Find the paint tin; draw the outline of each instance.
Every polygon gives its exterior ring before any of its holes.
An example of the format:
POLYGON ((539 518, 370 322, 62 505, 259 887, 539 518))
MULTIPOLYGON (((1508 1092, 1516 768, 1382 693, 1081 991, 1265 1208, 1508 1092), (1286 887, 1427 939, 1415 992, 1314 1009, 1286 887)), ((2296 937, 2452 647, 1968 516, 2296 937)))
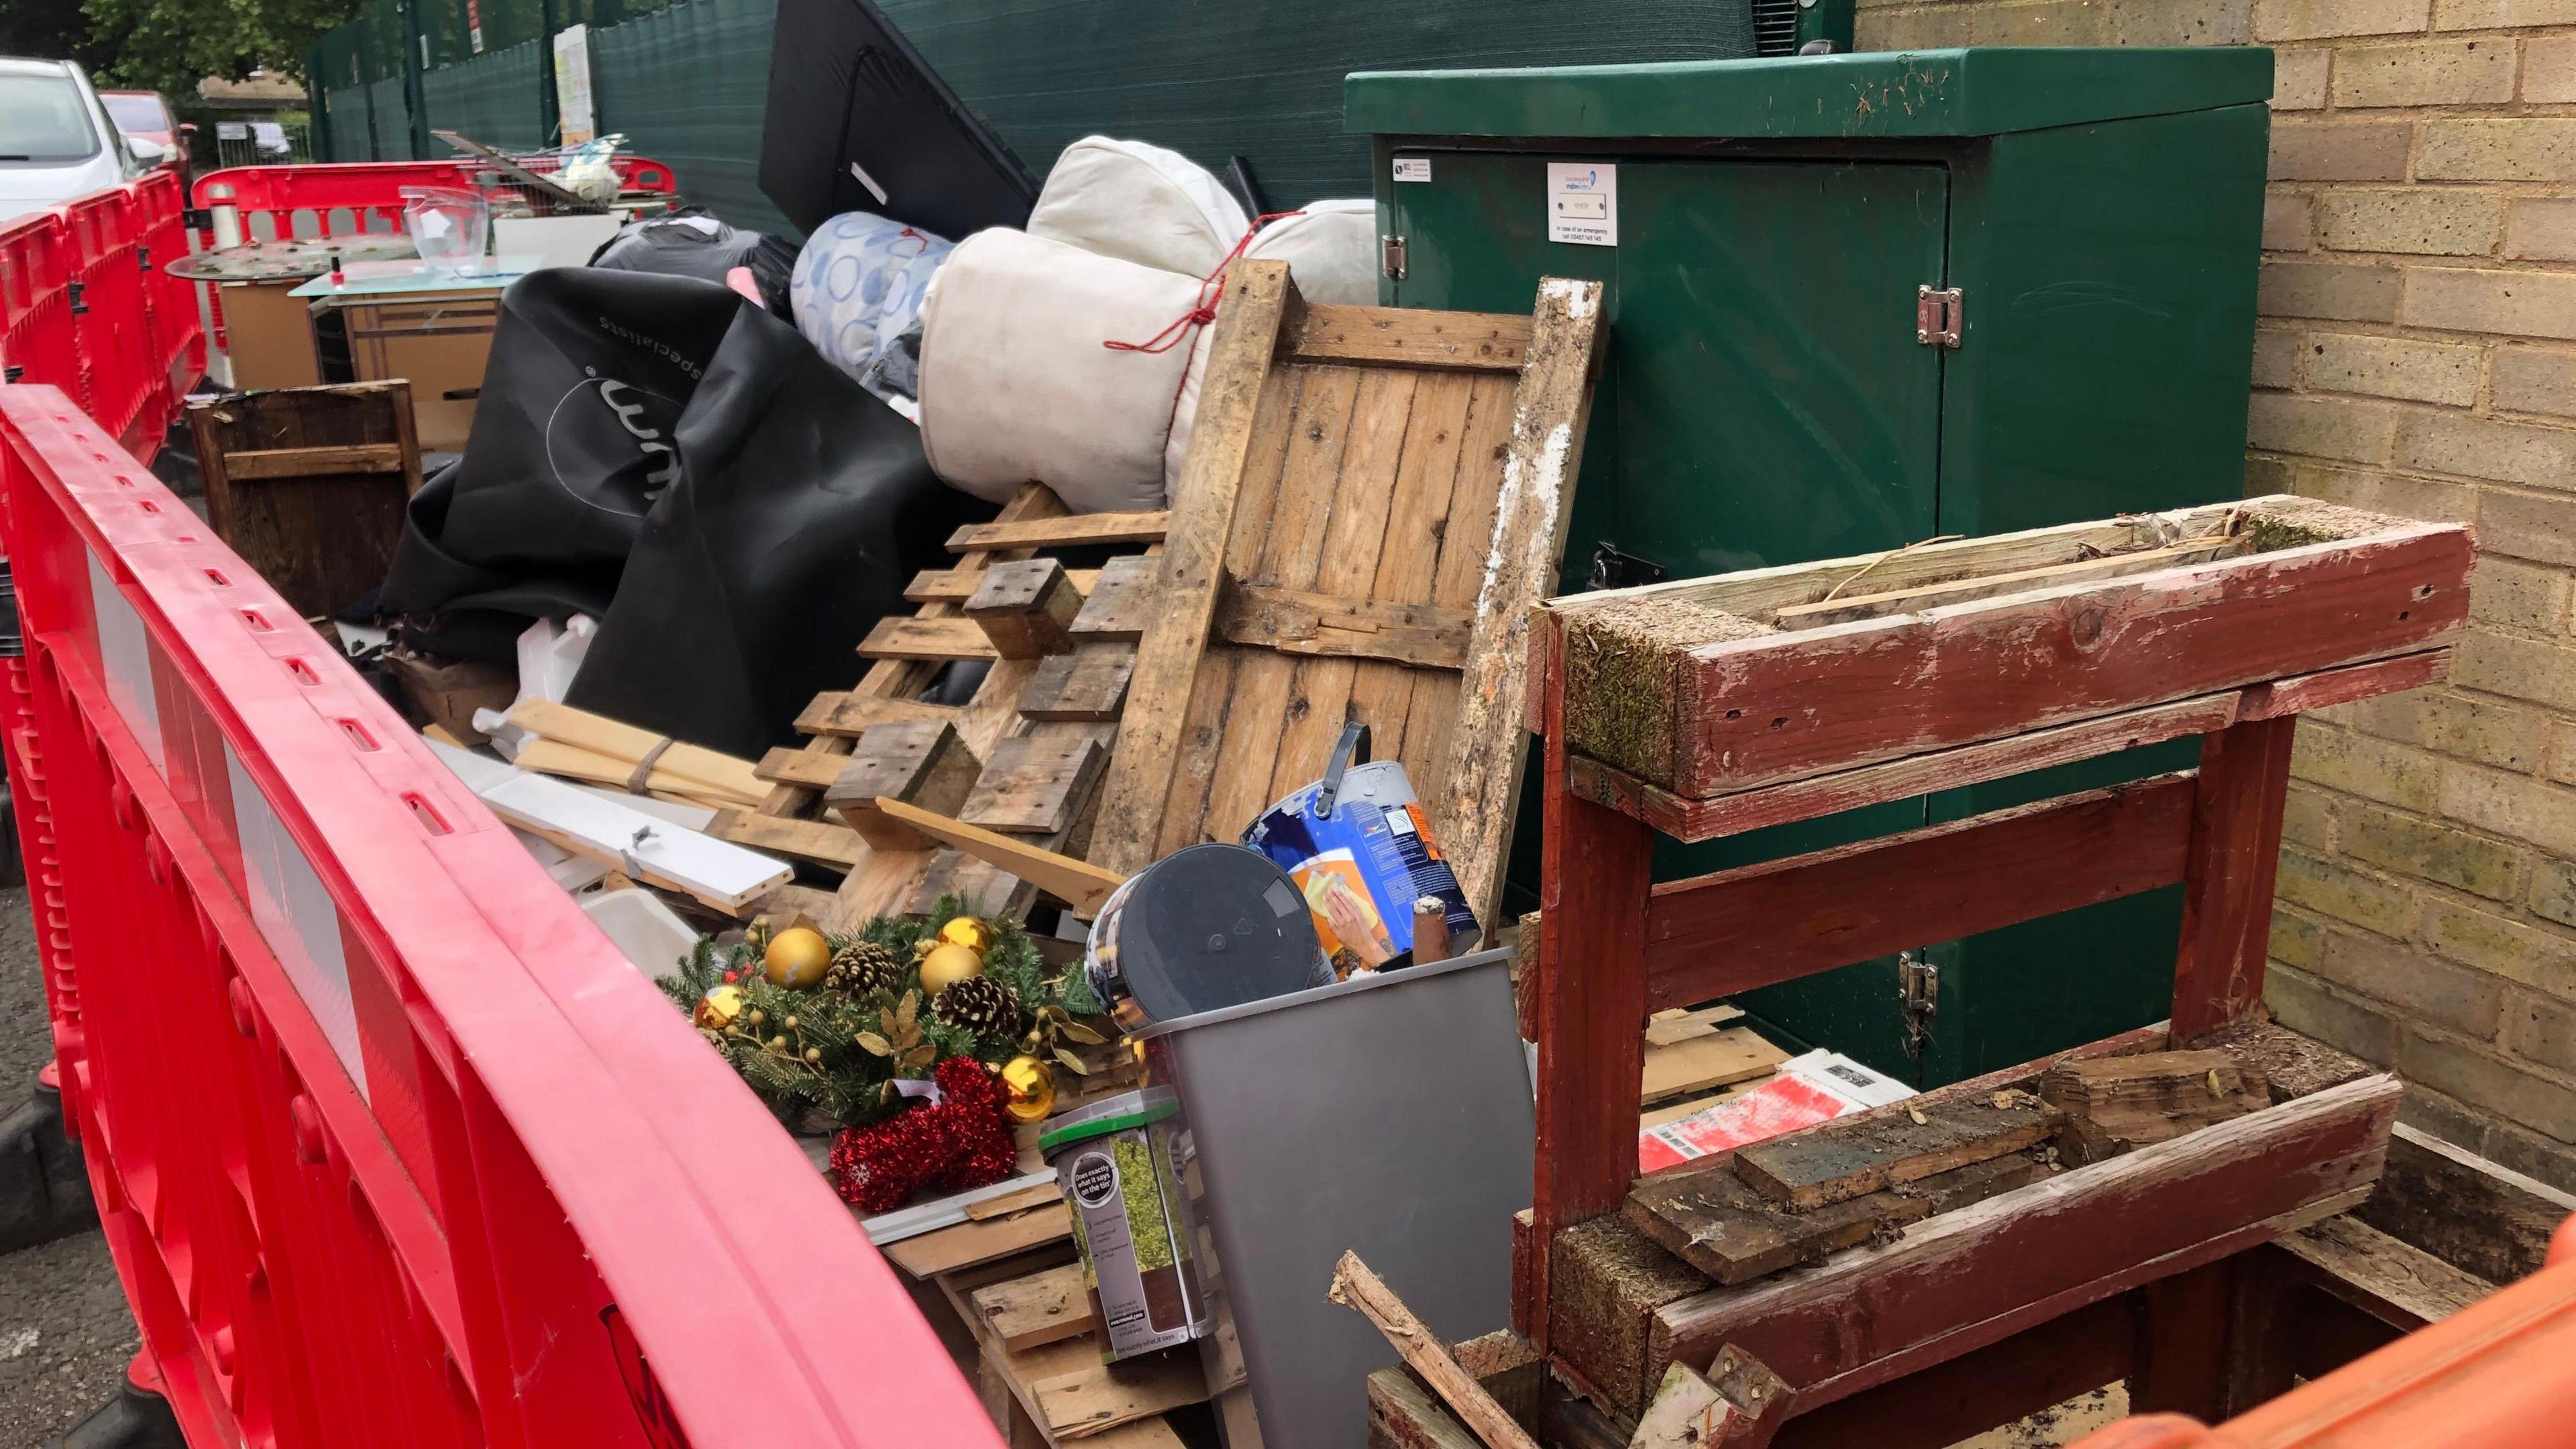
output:
POLYGON ((1211 1333, 1214 1322, 1199 1275, 1188 1203, 1180 1187, 1189 1153, 1175 1092, 1159 1086, 1112 1097, 1059 1117, 1041 1134, 1040 1149, 1056 1172, 1074 1224, 1095 1322, 1100 1326, 1103 1358, 1111 1362, 1184 1344, 1211 1333))
POLYGON ((1399 761, 1368 762, 1369 732, 1365 725, 1346 725, 1322 779, 1278 801, 1245 831, 1242 840, 1286 871, 1307 904, 1317 936, 1339 979, 1359 969, 1389 969, 1412 964, 1416 900, 1431 896, 1443 902, 1452 941, 1472 943, 1480 929, 1453 869, 1439 851, 1403 766, 1399 761))

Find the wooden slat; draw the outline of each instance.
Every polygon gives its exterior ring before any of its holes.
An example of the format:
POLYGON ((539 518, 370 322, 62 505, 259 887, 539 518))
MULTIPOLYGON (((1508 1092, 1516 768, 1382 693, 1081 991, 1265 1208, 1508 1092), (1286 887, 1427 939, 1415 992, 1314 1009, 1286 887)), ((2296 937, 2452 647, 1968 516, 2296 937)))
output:
POLYGON ((1041 1424, 1052 1438, 1082 1439, 1116 1427, 1205 1400, 1210 1395, 1198 1363, 1189 1355, 1176 1355, 1124 1364, 1116 1374, 1104 1363, 1095 1362, 1065 1374, 1036 1382, 1030 1387, 1039 1407, 1041 1424))
POLYGON ((510 711, 511 722, 550 739, 614 757, 633 765, 658 748, 654 771, 700 782, 716 793, 757 801, 766 792, 752 762, 682 741, 674 741, 653 731, 546 699, 529 699, 510 711))
POLYGON ((1372 659, 1431 668, 1457 669, 1464 665, 1472 614, 1425 604, 1389 603, 1338 597, 1300 590, 1233 584, 1225 589, 1214 627, 1214 636, 1226 642, 1302 655, 1372 659))
POLYGON ((1003 1218, 961 1223, 886 1245, 883 1255, 916 1279, 926 1279, 1072 1238, 1071 1218, 1060 1206, 1051 1205, 1003 1218))
POLYGON ((1817 1405, 1992 1343, 2035 1323, 2276 1236, 2359 1200, 2379 1173, 2400 1090, 2397 1079, 2382 1074, 2213 1126, 2094 1166, 2067 1172, 1918 1224, 1896 1243, 1841 1255, 1808 1272, 1679 1301, 1657 1310, 1652 1364, 1703 1360, 1729 1342, 1757 1355, 1817 1405))
POLYGON ((331 474, 402 472, 405 466, 404 451, 399 443, 297 447, 229 452, 224 455, 224 470, 232 480, 255 480, 331 474))
POLYGON ((2018 1098, 1970 1100, 1930 1111, 1914 1110, 1903 1117, 1847 1126, 1829 1122, 1808 1131, 1747 1145, 1736 1152, 1735 1174, 1778 1204, 1803 1212, 2021 1151, 2046 1139, 2064 1118, 2058 1108, 2018 1098))
POLYGON ((1319 305, 1308 308, 1289 342, 1293 359, 1300 362, 1398 366, 1408 368, 1458 368, 1510 372, 1522 367, 1531 349, 1532 325, 1529 317, 1511 314, 1441 312, 1356 305, 1319 305))
MULTIPOLYGON (((904 597, 908 602, 962 604, 972 596, 983 580, 985 569, 961 565, 945 569, 926 569, 917 573, 906 587, 904 597)), ((1094 591, 1104 569, 1068 569, 1067 576, 1078 593, 1088 595, 1094 591)), ((1123 563, 1133 555, 1111 560, 1112 565, 1123 563)))
POLYGON ((2244 691, 2239 716, 2241 720, 2271 719, 2439 683, 2448 679, 2454 650, 2446 647, 2254 685, 2244 691))
POLYGON ((1135 645, 1115 642, 1079 643, 1071 653, 1050 656, 1039 662, 1018 702, 1021 715, 1033 721, 1076 721, 1109 722, 1121 719, 1136 660, 1135 645))
POLYGON ((2205 736, 2187 848, 2184 902, 2171 1017, 2177 1041, 2187 1041, 2259 1011, 2272 918, 2275 879, 2296 717, 2285 716, 2244 722, 2205 736))
POLYGON ((1639 1099, 1643 1105, 1769 1075, 1789 1054, 1748 1028, 1732 1027, 1665 1045, 1650 1044, 1644 1049, 1639 1099))
POLYGON ((1072 632, 1080 639, 1103 642, 1134 642, 1140 639, 1160 596, 1162 563, 1159 555, 1138 554, 1111 559, 1096 574, 1096 581, 1085 588, 1085 605, 1072 624, 1072 632))
POLYGON ((1073 812, 1106 763, 1098 741, 1081 737, 1044 737, 1032 734, 1006 740, 995 750, 956 816, 966 823, 989 829, 1049 835, 1069 828, 1073 812))
POLYGON ((873 724, 911 720, 956 722, 961 712, 958 706, 921 703, 905 699, 876 698, 855 692, 820 692, 799 716, 795 727, 804 734, 854 739, 873 724))
POLYGON ((1541 282, 1533 318, 1530 360, 1516 392, 1503 480, 1476 587, 1468 655, 1454 698, 1443 763, 1421 787, 1439 838, 1480 921, 1499 926, 1504 859, 1512 833, 1530 740, 1517 721, 1530 667, 1530 604, 1553 589, 1572 516, 1572 497, 1587 435, 1592 393, 1604 346, 1603 292, 1599 283, 1550 278, 1541 282))
POLYGON ((1205 380, 1188 453, 1177 486, 1162 565, 1160 606, 1140 642, 1121 742, 1110 770, 1091 856, 1100 865, 1127 875, 1150 863, 1172 785, 1200 660, 1209 632, 1258 415, 1271 388, 1267 366, 1291 306, 1299 308, 1285 264, 1246 260, 1228 268, 1226 296, 1211 334, 1205 380))
POLYGON ((756 777, 774 784, 787 783, 810 789, 827 789, 837 778, 847 759, 842 755, 781 746, 770 749, 755 766, 756 777))
POLYGON ((1051 518, 993 522, 960 527, 946 545, 953 552, 1156 542, 1165 539, 1173 517, 1168 510, 1079 514, 1051 518))
POLYGON ((865 858, 866 845, 849 827, 820 821, 790 819, 761 815, 747 808, 720 809, 707 828, 707 833, 739 845, 848 869, 865 858))
POLYGON ((1085 1283, 1085 1267, 1079 1261, 974 1290, 969 1298, 983 1331, 1012 1353, 1093 1332, 1095 1324, 1085 1283))
POLYGON ((2004 777, 2226 727, 2235 722, 2239 694, 2233 691, 2139 709, 2111 716, 1702 801, 1686 799, 1586 758, 1568 758, 1568 786, 1582 797, 1617 809, 1683 841, 1705 840, 2004 777))
POLYGON ((1885 592, 1849 593, 1819 603, 1787 606, 1774 613, 1770 621, 1780 629, 1800 629, 1960 603, 2033 589, 2117 577, 2247 552, 2248 546, 2243 538, 2230 537, 2109 555, 2091 559, 1924 584, 1885 592))
POLYGON ((858 647, 859 656, 870 659, 938 661, 994 659, 999 657, 980 626, 966 618, 927 618, 915 616, 881 618, 858 647))
POLYGON ((1645 925, 1651 1005, 1658 1010, 1730 995, 1935 941, 1948 940, 2180 882, 2194 790, 2193 774, 2184 772, 2058 798, 1800 856, 1655 886, 1645 925))
POLYGON ((2316 1271, 2318 1281, 2327 1291, 2407 1331, 2442 1320, 2492 1294, 2497 1285, 2466 1272, 2347 1215, 2339 1215, 2277 1240, 2279 1248, 2316 1271))
POLYGON ((2394 1130, 2387 1169, 2373 1198, 2356 1214, 2364 1221, 2481 1278, 2500 1283, 2515 1281, 2541 1269, 2553 1233, 2576 1212, 2576 1196, 2507 1168, 2403 1123, 2394 1130))
POLYGON ((1028 840, 991 831, 889 799, 879 799, 878 808, 891 817, 955 849, 988 862, 1066 902, 1078 918, 1092 919, 1125 878, 1098 866, 1042 848, 1028 840))
POLYGON ((1354 1253, 1345 1251, 1337 1262, 1327 1295, 1335 1302, 1351 1307, 1378 1328, 1398 1354, 1484 1442, 1496 1449, 1540 1449, 1536 1442, 1452 1355, 1446 1346, 1354 1253))

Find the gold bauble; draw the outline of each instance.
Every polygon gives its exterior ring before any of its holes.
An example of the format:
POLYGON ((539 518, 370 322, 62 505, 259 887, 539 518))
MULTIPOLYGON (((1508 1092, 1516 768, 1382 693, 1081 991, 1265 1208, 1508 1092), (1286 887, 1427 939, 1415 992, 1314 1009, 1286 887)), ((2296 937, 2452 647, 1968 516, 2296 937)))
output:
POLYGON ((763 955, 764 974, 772 984, 786 989, 807 990, 819 985, 830 966, 831 950, 829 943, 820 932, 804 927, 793 927, 776 933, 771 939, 763 955))
POLYGON ((984 969, 982 956, 970 948, 952 943, 944 943, 937 946, 922 960, 919 972, 922 988, 933 997, 955 982, 980 975, 984 969))
POLYGON ((1033 1056, 1019 1055, 1004 1063, 998 1070, 999 1081, 1005 1091, 1005 1112, 1017 1123, 1034 1123, 1045 1119, 1054 1104, 1056 1087, 1053 1071, 1047 1063, 1033 1056))
POLYGON ((970 916, 960 916, 947 921, 937 932, 939 942, 961 946, 981 954, 989 950, 992 943, 992 934, 985 922, 970 916))
POLYGON ((710 989, 702 998, 693 1014, 694 1023, 703 1028, 721 1030, 731 1025, 743 1009, 744 997, 739 987, 725 983, 710 989))

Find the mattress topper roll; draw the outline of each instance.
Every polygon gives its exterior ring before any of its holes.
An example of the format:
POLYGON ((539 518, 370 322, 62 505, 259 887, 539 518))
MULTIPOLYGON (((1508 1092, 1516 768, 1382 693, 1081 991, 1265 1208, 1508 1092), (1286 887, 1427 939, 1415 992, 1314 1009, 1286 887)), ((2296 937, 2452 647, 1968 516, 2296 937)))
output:
POLYGON ((1068 244, 997 227, 966 239, 950 254, 922 308, 921 423, 924 448, 935 472, 953 486, 990 501, 1003 502, 1026 481, 1046 483, 1076 512, 1152 510, 1165 506, 1165 452, 1186 371, 1210 329, 1186 321, 1202 301, 1199 279, 1098 255, 1068 244), (1111 342, 1153 345, 1161 350, 1110 347, 1111 342))
POLYGON ((1216 177, 1182 154, 1142 142, 1090 135, 1067 146, 1047 178, 1025 228, 1029 235, 1070 244, 1103 256, 1197 278, 1212 272, 1234 249, 1251 223, 1239 204, 1216 177))

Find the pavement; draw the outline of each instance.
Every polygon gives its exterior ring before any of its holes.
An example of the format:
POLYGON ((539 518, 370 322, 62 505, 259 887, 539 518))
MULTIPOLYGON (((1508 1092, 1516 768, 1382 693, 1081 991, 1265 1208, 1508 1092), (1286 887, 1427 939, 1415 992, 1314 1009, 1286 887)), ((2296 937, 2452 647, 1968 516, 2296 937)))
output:
MULTIPOLYGON (((0 1256, 0 1447, 30 1449, 70 1428, 114 1395, 140 1342, 100 1232, 93 1231, 0 1256)), ((35 1072, 52 1054, 27 892, 22 888, 0 891, 0 1113, 6 1113, 33 1084, 35 1072)))

